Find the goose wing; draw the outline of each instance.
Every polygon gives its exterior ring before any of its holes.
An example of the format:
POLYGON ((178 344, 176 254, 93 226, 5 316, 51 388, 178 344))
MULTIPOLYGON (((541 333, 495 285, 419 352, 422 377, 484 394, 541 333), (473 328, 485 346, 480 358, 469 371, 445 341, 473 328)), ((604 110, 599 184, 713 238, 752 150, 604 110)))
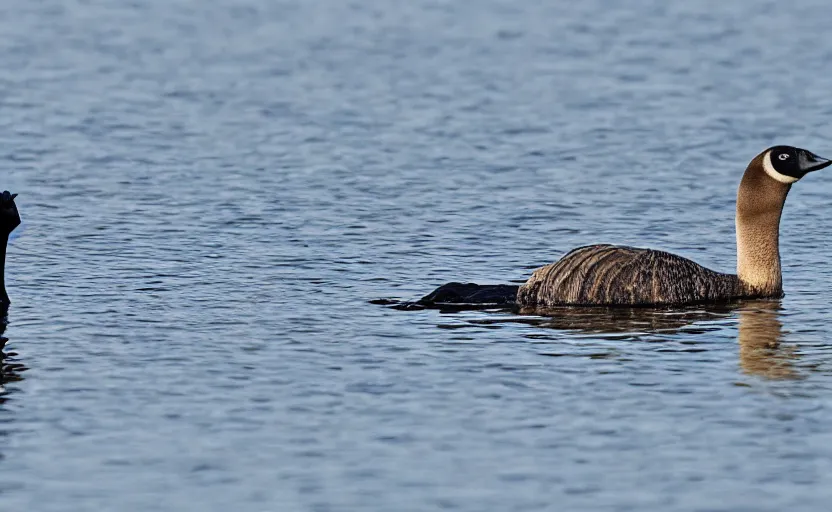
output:
POLYGON ((570 305, 625 305, 629 306, 683 304, 710 301, 729 300, 739 295, 739 284, 736 276, 712 271, 688 259, 663 251, 605 244, 580 247, 570 252, 553 264, 537 269, 525 284, 520 287, 517 298, 518 305, 532 307, 570 305))

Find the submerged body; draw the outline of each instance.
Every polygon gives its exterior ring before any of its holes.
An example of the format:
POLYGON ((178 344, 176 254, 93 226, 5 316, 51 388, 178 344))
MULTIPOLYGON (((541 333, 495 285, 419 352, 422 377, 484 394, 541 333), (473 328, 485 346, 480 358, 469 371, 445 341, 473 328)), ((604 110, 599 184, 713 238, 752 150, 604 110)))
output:
POLYGON ((419 301, 422 305, 462 304, 514 305, 526 308, 565 306, 658 306, 721 302, 753 298, 778 298, 783 295, 779 243, 779 225, 784 203, 792 185, 806 174, 829 166, 832 162, 805 150, 788 146, 775 146, 760 153, 749 164, 741 180, 737 195, 736 222, 737 274, 720 273, 706 268, 688 259, 662 251, 604 244, 581 247, 573 250, 556 262, 536 270, 530 278, 514 292, 514 287, 509 285, 484 285, 452 283, 443 286, 419 301))

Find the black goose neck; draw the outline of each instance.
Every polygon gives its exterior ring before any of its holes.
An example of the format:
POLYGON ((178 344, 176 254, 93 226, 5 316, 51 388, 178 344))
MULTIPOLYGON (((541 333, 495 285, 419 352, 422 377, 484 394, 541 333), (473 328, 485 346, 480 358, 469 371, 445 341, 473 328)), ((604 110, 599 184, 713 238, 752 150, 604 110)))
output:
POLYGON ((5 285, 5 268, 6 252, 9 235, 7 234, 0 234, 0 308, 7 307, 11 302, 7 293, 5 285))

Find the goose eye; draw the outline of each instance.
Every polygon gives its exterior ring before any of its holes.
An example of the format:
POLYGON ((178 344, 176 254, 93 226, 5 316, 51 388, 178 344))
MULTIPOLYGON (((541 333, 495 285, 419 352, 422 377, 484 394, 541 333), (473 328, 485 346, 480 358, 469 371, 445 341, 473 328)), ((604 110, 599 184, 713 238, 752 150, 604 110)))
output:
POLYGON ((783 161, 787 160, 790 156, 789 154, 783 153, 785 154, 781 154, 778 156, 779 160, 783 161))

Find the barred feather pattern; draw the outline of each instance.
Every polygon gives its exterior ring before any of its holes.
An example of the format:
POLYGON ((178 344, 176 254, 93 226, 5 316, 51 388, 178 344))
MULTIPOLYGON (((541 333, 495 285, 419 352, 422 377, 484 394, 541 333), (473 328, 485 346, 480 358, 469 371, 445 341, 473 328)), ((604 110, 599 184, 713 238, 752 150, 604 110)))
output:
POLYGON ((666 252, 639 248, 603 244, 576 248, 554 263, 536 270, 526 283, 519 288, 516 302, 522 307, 538 307, 572 305, 627 306, 674 305, 721 301, 753 297, 744 288, 736 275, 720 273, 708 269, 690 260, 666 252))

